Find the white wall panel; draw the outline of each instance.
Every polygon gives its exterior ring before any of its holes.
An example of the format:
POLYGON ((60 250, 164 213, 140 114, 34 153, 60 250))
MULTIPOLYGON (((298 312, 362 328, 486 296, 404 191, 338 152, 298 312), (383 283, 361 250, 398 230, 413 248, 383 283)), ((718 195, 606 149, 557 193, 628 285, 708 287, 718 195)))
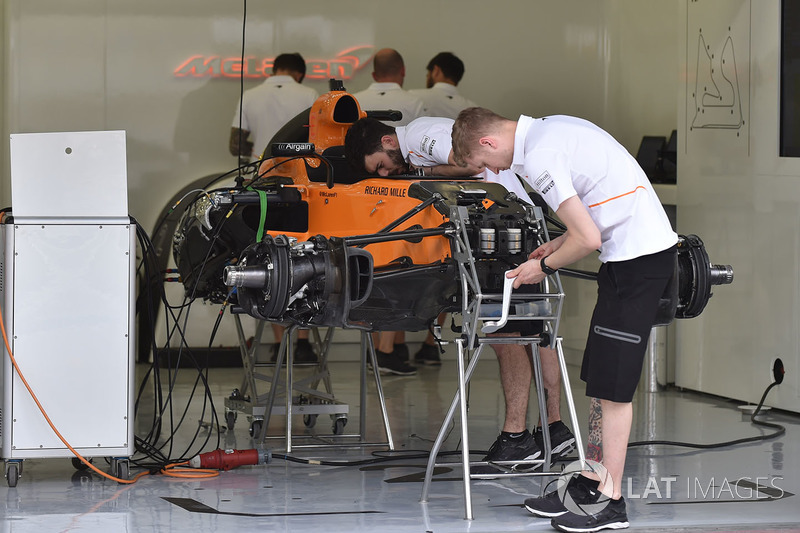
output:
POLYGON ((106 77, 105 64, 107 38, 105 30, 105 0, 82 1, 80 7, 64 2, 12 2, 12 18, 9 22, 9 37, 14 45, 8 68, 8 73, 12 83, 10 98, 12 127, 15 133, 102 129, 105 122, 106 77))
POLYGON ((800 310, 800 223, 800 160, 778 157, 779 120, 780 1, 776 0, 699 0, 682 4, 683 32, 681 51, 686 84, 680 91, 679 130, 684 141, 679 146, 678 231, 697 233, 704 241, 713 262, 733 264, 735 277, 733 285, 718 287, 704 314, 697 319, 678 322, 676 385, 755 403, 772 379, 770 370, 775 357, 781 357, 787 369, 787 380, 771 394, 768 404, 795 411, 798 407, 798 314, 800 310), (735 55, 719 55, 731 41, 735 50, 736 77, 727 68, 735 55), (699 88, 709 93, 719 90, 717 103, 707 95, 705 102, 694 97, 699 88), (700 41, 713 56, 710 62, 703 50, 700 41), (711 114, 712 119, 699 115, 698 110, 711 114), (739 122, 737 100, 741 103, 741 118, 739 122), (731 85, 739 94, 730 94, 731 85))

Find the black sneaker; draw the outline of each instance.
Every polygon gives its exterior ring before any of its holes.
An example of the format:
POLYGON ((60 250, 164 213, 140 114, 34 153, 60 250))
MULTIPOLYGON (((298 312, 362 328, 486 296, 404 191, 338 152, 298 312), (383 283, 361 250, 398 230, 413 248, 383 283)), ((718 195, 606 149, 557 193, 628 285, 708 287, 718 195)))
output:
POLYGON ((409 361, 410 353, 408 347, 404 342, 399 344, 393 344, 393 354, 400 360, 405 362, 409 361))
MULTIPOLYGON (((562 499, 562 496, 557 489, 541 497, 525 499, 524 504, 527 510, 536 516, 540 517, 551 518, 558 517, 569 512, 562 499)), ((566 491, 571 499, 578 505, 595 503, 600 499, 601 495, 598 489, 599 482, 585 477, 581 475, 576 475, 571 478, 567 484, 566 491)))
POLYGON ((380 350, 375 350, 379 371, 384 374, 405 375, 414 375, 417 373, 417 369, 399 358, 395 349, 390 353, 381 352, 380 350))
MULTIPOLYGON (((489 449, 483 461, 489 462, 512 461, 526 461, 534 459, 540 452, 530 432, 526 429, 519 438, 512 439, 501 433, 489 449)), ((532 469, 537 465, 529 465, 511 463, 500 465, 483 465, 471 467, 471 474, 492 475, 512 471, 523 471, 532 469)))
MULTIPOLYGON (((570 453, 575 450, 575 446, 576 440, 573 434, 565 424, 560 420, 549 424, 549 429, 551 449, 551 460, 554 461, 566 456, 570 453)), ((541 428, 537 428, 534 432, 534 438, 537 445, 542 454, 544 449, 543 437, 541 428)))
POLYGON ((418 350, 414 356, 414 362, 420 364, 425 364, 435 366, 441 365, 440 352, 438 346, 423 343, 419 350, 418 350))
POLYGON ((623 497, 618 500, 608 500, 606 505, 601 509, 593 514, 581 514, 568 512, 551 520, 551 526, 560 531, 579 533, 587 533, 596 532, 605 529, 624 529, 629 527, 626 511, 626 505, 623 497))
POLYGON ((317 363, 317 356, 314 352, 312 347, 308 339, 297 339, 295 346, 293 357, 295 363, 317 363))

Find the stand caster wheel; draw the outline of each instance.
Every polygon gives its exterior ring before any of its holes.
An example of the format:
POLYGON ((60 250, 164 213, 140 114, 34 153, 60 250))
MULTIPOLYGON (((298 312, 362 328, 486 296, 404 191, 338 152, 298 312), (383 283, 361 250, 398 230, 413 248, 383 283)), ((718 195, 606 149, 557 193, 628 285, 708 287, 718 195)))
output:
POLYGON ((14 461, 16 462, 10 462, 6 464, 6 475, 8 486, 12 488, 16 487, 20 476, 21 470, 21 463, 14 461))
POLYGON ((312 428, 315 426, 317 418, 318 415, 312 414, 308 415, 304 415, 303 418, 304 425, 308 428, 312 428))
MULTIPOLYGON (((72 465, 75 469, 80 471, 89 469, 89 467, 79 459, 77 457, 73 457, 71 460, 72 465)), ((92 458, 86 458, 89 463, 90 463, 94 462, 92 458)))
POLYGON ((340 435, 344 433, 344 428, 347 423, 347 418, 337 418, 334 422, 332 429, 334 435, 340 435))
POLYGON ((254 420, 251 424, 249 430, 249 435, 254 438, 256 438, 260 435, 263 424, 262 420, 254 420))
POLYGON ((111 459, 111 474, 115 477, 124 480, 128 480, 130 475, 130 471, 129 460, 126 458, 121 458, 117 459, 111 459))
POLYGON ((235 423, 237 419, 237 415, 236 411, 227 411, 225 414, 225 419, 226 425, 228 430, 233 430, 235 423))
POLYGON ((118 467, 118 478, 125 480, 130 480, 130 468, 129 463, 127 460, 120 463, 118 467))

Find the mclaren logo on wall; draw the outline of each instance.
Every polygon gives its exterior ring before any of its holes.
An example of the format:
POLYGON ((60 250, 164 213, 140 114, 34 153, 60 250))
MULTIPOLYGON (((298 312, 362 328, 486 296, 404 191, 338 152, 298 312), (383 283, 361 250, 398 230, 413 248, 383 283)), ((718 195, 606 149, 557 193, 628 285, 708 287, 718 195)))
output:
MULTIPOLYGON (((193 55, 178 66, 174 71, 175 77, 225 77, 238 78, 242 75, 246 78, 261 78, 268 77, 272 72, 274 57, 262 58, 251 56, 246 56, 243 62, 241 57, 226 57, 218 55, 205 56, 201 55, 193 55)), ((339 53, 332 59, 321 59, 307 60, 307 79, 350 79, 359 70, 369 63, 374 54, 374 46, 357 46, 345 50, 339 53)))

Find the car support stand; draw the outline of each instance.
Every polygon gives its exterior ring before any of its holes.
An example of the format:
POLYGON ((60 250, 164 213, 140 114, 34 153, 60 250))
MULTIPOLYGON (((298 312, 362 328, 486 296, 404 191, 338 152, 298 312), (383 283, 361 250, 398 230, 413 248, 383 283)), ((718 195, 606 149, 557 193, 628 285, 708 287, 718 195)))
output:
MULTIPOLYGON (((586 465, 585 456, 561 342, 557 335, 564 295, 558 273, 546 278, 543 294, 512 294, 508 290, 501 294, 484 294, 480 286, 466 230, 466 210, 462 207, 453 207, 450 219, 456 223, 457 231, 453 241, 454 258, 458 263, 462 288, 463 334, 455 340, 458 347, 458 389, 442 424, 429 456, 422 492, 421 501, 427 503, 437 457, 458 407, 462 429, 462 460, 464 491, 465 519, 473 520, 470 480, 486 476, 470 473, 470 466, 490 464, 485 462, 471 462, 469 456, 467 386, 486 344, 511 344, 530 345, 532 349, 534 372, 540 415, 546 420, 546 406, 539 350, 540 343, 545 341, 545 337, 486 337, 478 334, 494 331, 508 320, 544 320, 546 340, 553 339, 557 352, 562 382, 581 464, 586 465), (524 305, 548 302, 543 308, 547 311, 534 316, 508 314, 511 301, 524 305), (503 313, 502 323, 496 322, 494 317, 482 316, 481 311, 482 303, 502 301, 503 313)), ((519 473, 508 471, 491 477, 546 476, 558 476, 559 472, 551 472, 551 444, 548 431, 543 431, 544 454, 542 459, 525 461, 525 464, 542 465, 542 471, 534 473, 519 473)), ((547 239, 546 228, 542 222, 541 228, 542 238, 547 239)), ((540 208, 534 208, 538 219, 543 220, 540 208)), ((502 463, 492 463, 492 465, 502 467, 502 463)))
POLYGON ((250 419, 250 434, 259 445, 272 437, 266 435, 272 415, 286 415, 285 443, 287 452, 291 452, 293 448, 314 448, 348 446, 386 446, 392 451, 394 447, 382 386, 371 336, 365 331, 361 333, 360 408, 359 433, 346 435, 344 431, 350 406, 337 401, 333 394, 328 363, 328 353, 332 341, 334 328, 328 328, 325 338, 321 339, 317 328, 312 328, 315 342, 319 348, 319 360, 310 376, 295 381, 292 348, 297 326, 291 326, 284 331, 274 366, 261 363, 259 356, 264 347, 261 343, 266 321, 257 321, 255 336, 248 342, 238 315, 234 315, 244 370, 242 386, 225 399, 227 427, 232 429, 239 411, 247 414, 250 419), (386 442, 371 443, 366 440, 367 360, 369 356, 372 365, 386 437, 386 442), (332 434, 318 434, 296 435, 292 433, 294 415, 302 415, 305 427, 313 428, 319 414, 330 415, 332 420, 332 434), (318 441, 310 444, 294 444, 293 439, 310 437, 318 441), (269 390, 265 393, 259 393, 257 382, 270 382, 269 390), (273 366, 271 375, 261 373, 259 369, 266 366, 273 366), (356 443, 340 442, 346 439, 358 439, 356 443), (280 374, 285 365, 285 379, 281 381, 280 374), (324 390, 317 389, 321 381, 324 385, 324 390))

